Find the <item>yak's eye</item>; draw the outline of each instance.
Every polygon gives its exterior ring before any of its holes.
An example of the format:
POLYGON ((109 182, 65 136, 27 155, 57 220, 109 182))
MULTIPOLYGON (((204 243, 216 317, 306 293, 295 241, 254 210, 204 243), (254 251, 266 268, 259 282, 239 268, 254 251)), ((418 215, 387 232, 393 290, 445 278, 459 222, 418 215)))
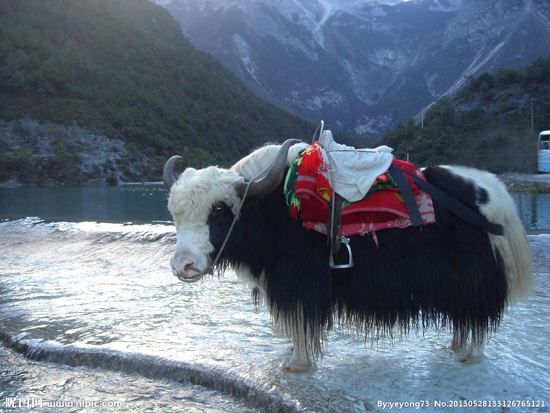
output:
POLYGON ((219 216, 223 214, 226 208, 226 207, 225 203, 216 203, 218 204, 214 204, 211 211, 211 216, 216 217, 214 216, 219 216))

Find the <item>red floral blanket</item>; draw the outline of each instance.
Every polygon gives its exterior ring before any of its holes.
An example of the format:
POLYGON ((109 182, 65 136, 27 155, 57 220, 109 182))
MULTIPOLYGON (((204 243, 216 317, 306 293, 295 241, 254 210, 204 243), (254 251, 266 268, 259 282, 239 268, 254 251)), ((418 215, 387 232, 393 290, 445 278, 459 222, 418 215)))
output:
MULTIPOLYGON (((332 196, 332 189, 329 182, 329 164, 327 156, 319 142, 315 143, 300 153, 287 175, 285 182, 285 193, 291 216, 298 221, 302 222, 303 226, 317 231, 326 234, 327 230, 326 226, 330 201, 332 196)), ((344 236, 348 236, 358 234, 362 235, 387 228, 405 228, 412 224, 401 194, 390 173, 387 172, 377 178, 368 194, 363 200, 353 203, 345 202, 343 206, 341 231, 344 236)), ((419 190, 411 179, 407 177, 413 191, 420 212, 425 225, 435 222, 435 218, 431 196, 419 190)), ((423 174, 409 162, 394 160, 392 164, 399 167, 403 170, 424 179, 423 174)))

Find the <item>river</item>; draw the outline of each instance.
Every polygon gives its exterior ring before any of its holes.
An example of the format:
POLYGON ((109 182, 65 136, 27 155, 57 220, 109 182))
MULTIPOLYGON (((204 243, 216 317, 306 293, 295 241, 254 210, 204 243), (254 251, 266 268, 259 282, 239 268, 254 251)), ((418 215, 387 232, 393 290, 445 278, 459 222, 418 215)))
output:
POLYGON ((274 336, 266 308, 256 308, 249 292, 230 271, 223 278, 207 277, 197 284, 183 284, 170 274, 169 261, 176 239, 166 206, 166 193, 160 186, 127 186, 123 187, 55 188, 0 188, 0 333, 5 344, 0 350, 0 411, 240 412, 289 411, 339 412, 400 411, 472 411, 464 407, 475 401, 491 406, 473 411, 547 411, 550 400, 550 330, 550 234, 540 233, 550 229, 550 195, 513 194, 524 223, 532 232, 528 237, 535 260, 536 286, 530 301, 507 310, 497 333, 489 337, 483 362, 469 366, 459 363, 449 347, 451 332, 427 330, 391 341, 369 342, 338 326, 326 335, 323 355, 315 367, 302 374, 284 373, 281 368, 292 352, 287 339, 274 336), (539 407, 524 407, 530 402, 539 407))

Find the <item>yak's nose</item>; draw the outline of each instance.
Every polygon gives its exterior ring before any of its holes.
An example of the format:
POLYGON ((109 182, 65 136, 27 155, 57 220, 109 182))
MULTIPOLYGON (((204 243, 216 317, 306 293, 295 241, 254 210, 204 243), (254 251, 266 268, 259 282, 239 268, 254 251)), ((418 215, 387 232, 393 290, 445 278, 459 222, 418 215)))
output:
POLYGON ((173 257, 171 263, 172 269, 172 273, 177 277, 181 279, 189 278, 193 278, 197 276, 201 271, 196 268, 195 261, 189 258, 185 257, 181 257, 177 258, 173 257))
POLYGON ((172 263, 172 268, 173 274, 179 278, 195 278, 200 271, 195 268, 195 262, 186 258, 182 259, 176 260, 177 262, 172 263))

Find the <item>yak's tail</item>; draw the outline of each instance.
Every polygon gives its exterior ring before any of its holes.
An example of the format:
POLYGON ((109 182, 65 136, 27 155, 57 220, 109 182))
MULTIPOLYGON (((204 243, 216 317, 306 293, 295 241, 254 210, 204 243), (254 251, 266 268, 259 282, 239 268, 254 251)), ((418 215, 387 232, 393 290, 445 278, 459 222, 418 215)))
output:
POLYGON ((508 288, 507 300, 508 306, 522 301, 526 301, 532 290, 534 283, 532 255, 524 228, 515 211, 515 204, 504 221, 500 223, 504 228, 504 233, 501 237, 490 234, 490 240, 494 249, 499 251, 505 266, 508 288))
POLYGON ((507 295, 507 304, 511 305, 526 300, 532 291, 534 283, 532 255, 525 231, 518 214, 516 204, 506 189, 505 185, 493 174, 469 168, 458 167, 452 167, 457 173, 474 181, 476 185, 486 190, 489 195, 489 202, 480 206, 480 210, 490 222, 502 225, 505 233, 501 236, 489 234, 490 239, 494 252, 498 251, 502 259, 505 268, 508 288, 507 295))

